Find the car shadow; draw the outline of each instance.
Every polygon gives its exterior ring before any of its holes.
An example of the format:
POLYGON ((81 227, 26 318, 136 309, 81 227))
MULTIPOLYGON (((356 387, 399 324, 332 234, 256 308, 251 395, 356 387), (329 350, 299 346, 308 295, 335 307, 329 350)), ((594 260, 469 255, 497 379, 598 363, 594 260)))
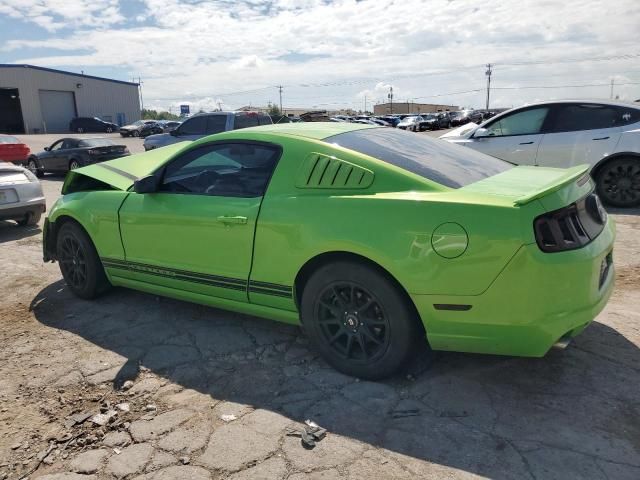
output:
POLYGON ((46 326, 75 334, 99 347, 126 358, 115 377, 113 388, 118 388, 127 380, 135 380, 142 366, 175 384, 220 399, 277 412, 299 423, 309 418, 332 432, 388 451, 383 453, 422 477, 431 476, 443 465, 494 479, 529 478, 613 478, 640 464, 640 406, 638 394, 640 354, 636 345, 612 328, 596 321, 564 351, 551 351, 545 358, 534 359, 451 353, 440 353, 431 365, 423 355, 399 376, 380 382, 359 381, 335 372, 309 350, 298 327, 118 288, 93 302, 82 301, 72 296, 61 280, 42 289, 30 304, 36 319, 46 326))
POLYGON ((35 236, 40 235, 42 231, 38 225, 30 226, 20 226, 13 222, 0 220, 0 244, 11 241, 20 240, 35 236))

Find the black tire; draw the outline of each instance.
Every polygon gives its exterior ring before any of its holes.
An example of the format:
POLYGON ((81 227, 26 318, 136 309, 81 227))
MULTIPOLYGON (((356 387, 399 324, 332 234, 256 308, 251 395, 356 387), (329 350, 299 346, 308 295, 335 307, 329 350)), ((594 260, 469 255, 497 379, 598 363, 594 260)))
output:
POLYGON ((39 222, 41 218, 42 214, 41 212, 31 212, 26 215, 23 219, 17 221, 18 225, 21 226, 33 226, 38 225, 39 222))
POLYGON ((113 128, 111 127, 107 127, 106 129, 106 133, 111 133, 113 132, 113 128))
POLYGON ((364 264, 350 261, 339 261, 322 266, 311 275, 302 292, 301 310, 302 323, 312 343, 324 359, 337 370, 349 375, 372 380, 382 379, 395 373, 415 352, 420 338, 426 341, 422 328, 412 306, 394 284, 379 271, 364 264))
POLYGON ((77 128, 77 133, 84 133, 84 128, 80 127, 77 128))
POLYGON ((44 175, 44 173, 42 169, 38 168, 37 161, 32 158, 28 160, 27 165, 27 169, 29 170, 35 175, 40 178, 44 175))
POLYGON ((84 299, 93 299, 108 289, 110 285, 98 255, 92 242, 86 233, 78 224, 71 222, 66 222, 61 227, 56 240, 56 252, 61 272, 65 281, 73 293, 77 296, 84 299))
POLYGON ((640 205, 640 159, 631 157, 615 158, 608 161, 598 169, 595 180, 598 195, 605 204, 616 207, 625 208, 635 207, 640 205))
POLYGON ((79 166, 81 166, 78 160, 74 159, 71 159, 69 163, 69 171, 74 170, 81 167, 79 166))
POLYGON ((140 136, 140 132, 138 130, 134 130, 133 132, 133 136, 135 137, 139 137, 140 136))

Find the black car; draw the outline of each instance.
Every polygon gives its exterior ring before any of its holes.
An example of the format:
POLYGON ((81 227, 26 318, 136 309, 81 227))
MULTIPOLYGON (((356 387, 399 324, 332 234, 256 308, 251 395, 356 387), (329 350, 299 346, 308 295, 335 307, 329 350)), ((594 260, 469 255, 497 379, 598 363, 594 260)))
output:
POLYGON ((119 132, 122 137, 134 136, 135 137, 146 137, 150 135, 164 133, 164 130, 161 124, 154 120, 140 120, 128 125, 124 126, 120 128, 119 132))
POLYGON ((54 142, 51 146, 45 147, 45 151, 28 156, 27 168, 39 177, 46 173, 65 173, 76 168, 129 155, 130 153, 125 145, 117 145, 108 139, 100 138, 81 139, 77 138, 64 138, 54 142))
POLYGON ((440 125, 437 114, 421 114, 423 120, 420 123, 420 131, 427 130, 436 130, 441 128, 440 125))
POLYGON ((452 117, 451 122, 451 126, 459 126, 464 125, 468 123, 473 122, 477 124, 481 123, 483 119, 483 115, 481 111, 473 110, 461 110, 463 111, 453 112, 456 115, 452 117))
POLYGON ((71 120, 69 127, 69 131, 80 133, 109 133, 117 131, 120 127, 118 125, 110 122, 106 122, 96 117, 76 117, 71 120))

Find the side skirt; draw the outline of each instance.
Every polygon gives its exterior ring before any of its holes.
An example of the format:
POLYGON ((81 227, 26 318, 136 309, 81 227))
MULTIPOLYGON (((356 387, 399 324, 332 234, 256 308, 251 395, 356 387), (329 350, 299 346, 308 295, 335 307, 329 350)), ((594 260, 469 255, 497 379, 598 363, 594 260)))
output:
POLYGON ((295 325, 300 325, 299 314, 296 312, 278 309, 261 305, 240 302, 232 300, 209 296, 187 291, 157 285, 118 276, 111 270, 110 275, 111 283, 115 286, 125 287, 149 293, 201 304, 245 314, 252 315, 295 325))

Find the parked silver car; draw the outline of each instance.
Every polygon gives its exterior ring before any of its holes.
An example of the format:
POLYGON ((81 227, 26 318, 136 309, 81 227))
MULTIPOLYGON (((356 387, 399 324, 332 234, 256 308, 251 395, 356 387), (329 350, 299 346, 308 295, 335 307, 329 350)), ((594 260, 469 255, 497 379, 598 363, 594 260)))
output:
POLYGON ((46 204, 41 185, 36 176, 28 170, 22 167, 12 164, 0 161, 0 220, 15 220, 20 226, 31 225, 36 225, 39 221, 43 212, 46 210, 46 204))
POLYGON ((146 151, 176 143, 186 141, 193 141, 206 136, 226 131, 262 125, 273 124, 270 116, 264 113, 258 112, 246 112, 217 112, 198 114, 188 118, 181 125, 171 132, 148 136, 144 142, 144 148, 146 151))
POLYGON ((581 164, 588 164, 600 198, 609 205, 619 207, 634 207, 640 205, 640 106, 636 104, 603 100, 558 100, 532 104, 506 111, 472 128, 446 134, 440 138, 521 165, 567 168, 581 164))

